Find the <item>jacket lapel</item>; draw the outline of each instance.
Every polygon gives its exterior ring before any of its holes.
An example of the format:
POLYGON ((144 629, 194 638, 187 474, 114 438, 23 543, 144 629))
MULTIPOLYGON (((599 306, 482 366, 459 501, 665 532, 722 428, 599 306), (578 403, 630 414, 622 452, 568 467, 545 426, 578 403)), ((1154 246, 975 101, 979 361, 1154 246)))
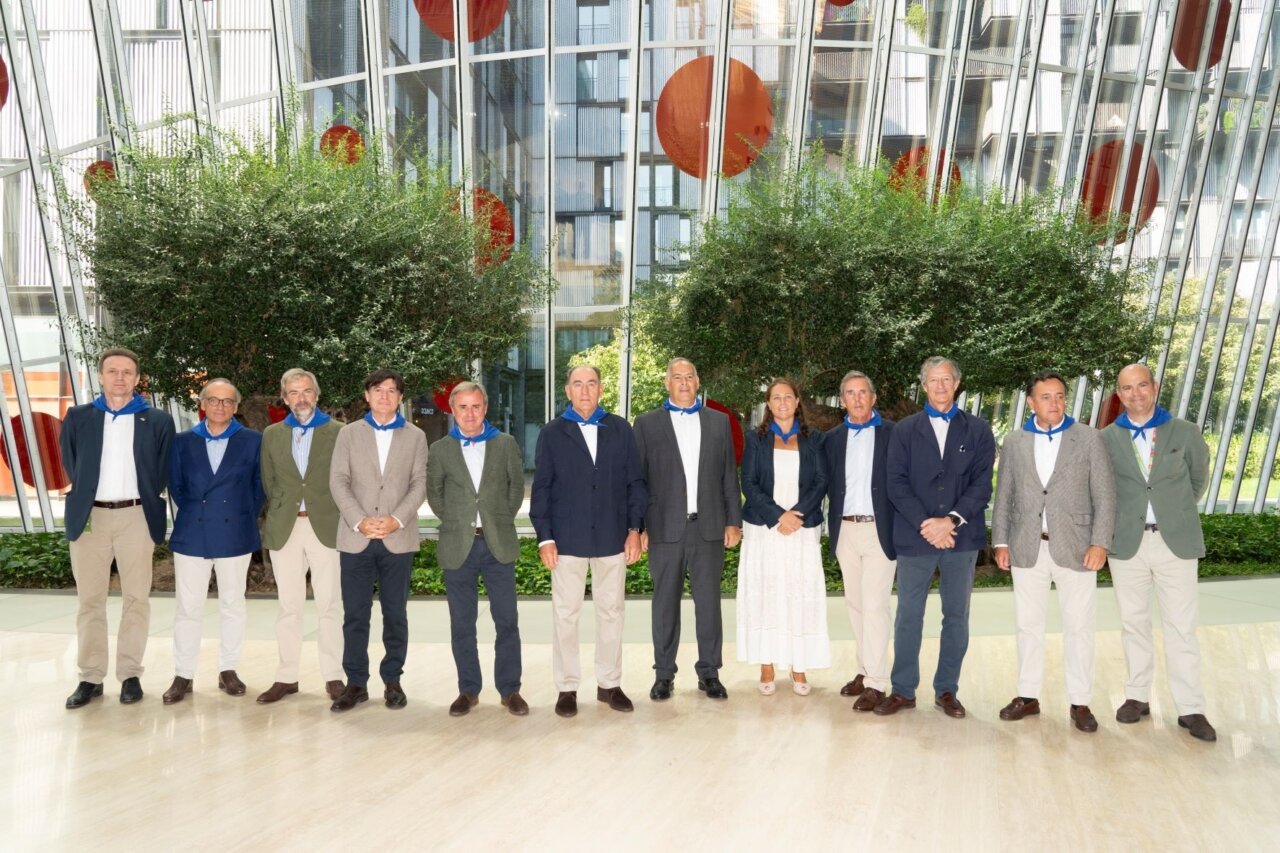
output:
MULTIPOLYGON (((941 460, 945 467, 956 461, 958 455, 965 444, 968 432, 967 414, 960 410, 952 420, 947 430, 945 442, 945 453, 941 460)), ((927 424, 928 429, 933 446, 936 451, 937 443, 931 425, 927 424)))
MULTIPOLYGON (((565 431, 569 437, 570 443, 576 445, 587 457, 588 461, 592 461, 590 452, 583 434, 583 428, 576 423, 562 418, 562 420, 565 425, 565 431)), ((604 430, 597 426, 597 458, 599 458, 603 438, 601 434, 604 430)))
MULTIPOLYGON (((485 484, 490 481, 493 470, 498 463, 499 465, 498 454, 489 452, 489 442, 484 442, 484 456, 480 481, 480 489, 473 488, 474 493, 479 500, 479 491, 484 488, 485 484)), ((471 483, 469 470, 465 470, 467 482, 471 483)), ((464 469, 466 468, 464 456, 463 461, 464 469)), ((461 443, 459 443, 459 451, 461 454, 461 443)))
POLYGON ((198 452, 203 453, 205 469, 209 473, 209 478, 205 485, 205 494, 212 490, 215 485, 225 479, 227 470, 232 467, 235 460, 240 455, 243 442, 237 440, 237 436, 233 435, 227 439, 227 446, 223 457, 216 472, 213 469, 208 457, 208 451, 206 443, 202 440, 198 446, 198 452))
MULTIPOLYGON (((1074 456, 1078 450, 1078 432, 1073 426, 1061 433, 1062 444, 1059 448, 1051 474, 1048 482, 1044 484, 1046 489, 1059 472, 1067 469, 1073 462, 1074 456)), ((1033 434, 1032 451, 1034 464, 1034 436, 1033 434)))

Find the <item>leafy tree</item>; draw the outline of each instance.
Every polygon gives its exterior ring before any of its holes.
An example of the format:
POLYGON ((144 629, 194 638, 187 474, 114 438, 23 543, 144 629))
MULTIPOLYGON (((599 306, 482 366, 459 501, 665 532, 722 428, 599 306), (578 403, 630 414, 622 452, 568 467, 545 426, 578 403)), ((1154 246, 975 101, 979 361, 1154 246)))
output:
MULTIPOLYGON (((638 332, 632 336, 631 363, 631 411, 634 416, 658 408, 666 397, 665 382, 667 357, 644 335, 638 332)), ((569 366, 592 365, 600 369, 603 388, 600 404, 609 411, 617 413, 621 383, 620 367, 624 332, 618 328, 609 342, 596 345, 571 357, 569 366)))
POLYGON ((930 354, 948 354, 962 366, 966 390, 988 392, 1019 386, 1034 370, 1053 367, 1068 375, 1110 373, 1150 351, 1154 329, 1145 312, 1146 272, 1115 267, 1104 242, 1109 229, 1076 216, 1074 206, 1059 214, 1057 195, 1044 194, 1009 203, 956 189, 931 205, 918 185, 889 180, 887 167, 863 168, 846 159, 837 172, 825 167, 822 153, 813 151, 794 169, 766 161, 751 181, 732 185, 725 217, 709 221, 694 237, 688 268, 671 283, 649 282, 634 310, 638 324, 664 351, 684 353, 698 364, 704 383, 715 387, 717 397, 744 412, 759 401, 761 385, 774 375, 791 374, 811 396, 834 395, 843 372, 855 366, 875 378, 884 408, 899 406, 914 391, 919 363, 930 354))
POLYGON ((417 178, 409 181, 360 148, 334 150, 307 137, 297 148, 261 138, 246 141, 225 133, 212 138, 180 134, 174 121, 162 148, 135 148, 123 152, 114 177, 91 181, 91 199, 67 199, 74 216, 73 245, 87 259, 101 302, 113 320, 106 329, 85 328, 84 347, 90 354, 106 346, 126 346, 140 353, 152 389, 190 404, 206 377, 225 375, 257 402, 255 420, 265 422, 265 403, 277 397, 279 375, 292 366, 303 366, 318 374, 327 408, 360 407, 363 377, 374 368, 395 367, 413 389, 425 389, 464 370, 473 359, 499 359, 527 333, 526 305, 545 298, 549 287, 542 265, 525 250, 512 251, 502 233, 492 232, 485 210, 470 219, 461 215, 461 194, 444 172, 418 163, 417 178))

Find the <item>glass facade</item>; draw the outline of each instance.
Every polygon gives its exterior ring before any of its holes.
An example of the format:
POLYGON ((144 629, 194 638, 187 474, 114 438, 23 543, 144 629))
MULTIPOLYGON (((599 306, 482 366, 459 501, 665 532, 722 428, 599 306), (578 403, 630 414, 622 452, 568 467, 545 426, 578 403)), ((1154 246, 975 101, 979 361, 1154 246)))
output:
MULTIPOLYGON (((442 164, 478 200, 498 199, 510 214, 515 240, 544 255, 560 288, 550 303, 530 312, 527 337, 501 362, 477 366, 491 393, 491 419, 521 442, 529 466, 540 426, 563 405, 562 377, 569 360, 588 350, 617 381, 617 409, 630 415, 630 357, 620 322, 638 285, 667 282, 680 269, 697 223, 723 210, 730 182, 749 181, 760 150, 791 158, 815 142, 833 155, 848 147, 863 164, 879 160, 1011 196, 1063 185, 1081 187, 1090 208, 1128 213, 1135 228, 1114 246, 1119 263, 1151 266, 1150 309, 1167 319, 1155 359, 1164 406, 1202 426, 1214 452, 1208 510, 1258 511, 1280 500, 1280 359, 1276 359, 1280 268, 1275 262, 1280 135, 1276 131, 1280 8, 1262 0, 295 0, 0 0, 0 461, 0 528, 56 529, 65 485, 56 450, 61 415, 96 392, 96 373, 77 359, 76 323, 101 321, 91 279, 66 250, 56 185, 81 194, 86 170, 109 168, 122 144, 163 139, 165 116, 178 114, 178 132, 268 134, 285 118, 292 133, 349 125, 386 136, 384 155, 408 171, 419 158, 442 164)), ((1005 431, 1023 416, 1023 400, 1012 393, 964 401, 1005 431)), ((1073 413, 1096 422, 1113 391, 1105 377, 1073 387, 1073 413)))

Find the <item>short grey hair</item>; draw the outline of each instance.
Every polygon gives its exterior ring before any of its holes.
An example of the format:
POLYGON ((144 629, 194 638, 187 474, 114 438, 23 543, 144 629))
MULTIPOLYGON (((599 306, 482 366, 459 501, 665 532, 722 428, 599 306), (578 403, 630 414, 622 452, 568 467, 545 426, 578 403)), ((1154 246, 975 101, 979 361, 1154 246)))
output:
POLYGON ((309 379, 315 389, 318 401, 320 394, 320 387, 316 376, 311 372, 302 368, 294 368, 287 370, 282 376, 280 382, 280 390, 282 399, 289 383, 296 379, 304 377, 309 379))
POLYGON ((595 365, 589 364, 577 364, 569 367, 566 375, 565 384, 569 385, 573 373, 578 370, 585 369, 592 371, 595 375, 598 382, 602 380, 601 374, 599 370, 595 365))
POLYGON ((698 376, 698 372, 696 366, 690 359, 678 356, 669 360, 666 367, 666 375, 670 376, 673 367, 679 363, 687 363, 692 369, 696 379, 698 376))
POLYGON ((938 367, 944 365, 948 365, 957 384, 961 381, 962 375, 960 369, 954 360, 943 356, 931 356, 924 361, 920 370, 919 380, 922 386, 924 385, 929 372, 938 367))
POLYGON ((486 389, 481 384, 470 381, 461 381, 451 390, 448 400, 452 410, 455 399, 459 394, 466 393, 479 392, 484 400, 486 408, 489 402, 486 389))
POLYGON ((198 398, 202 401, 206 398, 208 389, 212 386, 220 384, 224 384, 232 388, 234 394, 234 398, 237 405, 243 400, 241 394, 234 384, 228 379, 219 377, 207 381, 202 387, 198 398))
POLYGON ((865 380, 868 384, 872 394, 876 393, 875 385, 869 376, 863 372, 858 370, 850 370, 842 377, 839 388, 842 396, 846 382, 855 379, 860 379, 865 380))

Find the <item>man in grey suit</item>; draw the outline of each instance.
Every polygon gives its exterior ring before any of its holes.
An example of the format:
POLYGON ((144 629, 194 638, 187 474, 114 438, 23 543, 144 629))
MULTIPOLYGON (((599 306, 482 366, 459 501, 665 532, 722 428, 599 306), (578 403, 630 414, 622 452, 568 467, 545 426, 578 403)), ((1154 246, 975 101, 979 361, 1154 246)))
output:
POLYGON ((1115 715, 1120 723, 1136 723, 1150 712, 1149 700, 1154 673, 1151 615, 1152 593, 1159 599, 1168 676, 1180 726, 1198 740, 1216 741, 1216 732, 1204 714, 1206 705, 1201 683, 1196 625, 1198 614, 1198 561, 1206 552, 1197 508, 1209 482, 1208 448, 1198 428, 1158 406, 1159 385, 1147 365, 1132 364, 1119 372, 1116 391, 1126 411, 1102 433, 1114 469, 1117 497, 1116 526, 1110 564, 1122 626, 1122 639, 1128 671, 1126 699, 1115 715))
POLYGON ((336 712, 348 711, 368 699, 369 672, 368 646, 373 593, 376 582, 381 603, 385 654, 380 667, 386 707, 403 708, 408 702, 400 683, 408 645, 407 598, 414 555, 419 549, 418 511, 426 493, 427 444, 425 434, 399 413, 404 387, 403 377, 392 369, 375 370, 365 381, 365 397, 370 409, 363 419, 344 425, 335 444, 330 473, 330 491, 341 515, 336 542, 340 555, 342 592, 345 616, 343 626, 343 668, 347 677, 346 688, 330 708, 336 712))
POLYGON ((719 679, 723 633, 720 598, 725 549, 736 546, 741 538, 741 506, 736 463, 729 421, 724 414, 706 408, 698 398, 699 379, 695 366, 685 358, 674 358, 667 365, 665 385, 669 395, 662 408, 639 416, 634 425, 644 479, 648 486, 648 502, 640 546, 649 550, 649 566, 653 581, 652 624, 656 679, 649 698, 663 702, 672 696, 680 631, 680 601, 687 571, 694 601, 699 658, 695 666, 699 689, 712 699, 727 699, 727 691, 719 679))
POLYGON ((1018 694, 1000 713, 1001 720, 1014 721, 1040 713, 1039 695, 1043 680, 1047 602, 1051 583, 1057 588, 1063 629, 1064 664, 1071 722, 1081 732, 1096 732, 1099 724, 1088 707, 1092 696, 1097 572, 1104 564, 1114 529, 1115 493, 1110 461, 1098 432, 1066 415, 1067 389, 1064 377, 1048 370, 1031 378, 1025 395, 1032 414, 1020 430, 1011 431, 1003 443, 992 521, 997 566, 1013 573, 1018 650, 1018 694))
POLYGON ((487 393, 481 384, 463 381, 455 386, 448 398, 455 422, 448 435, 430 445, 427 485, 428 502, 440 521, 437 557, 443 571, 450 614, 452 651, 458 674, 459 695, 448 711, 453 716, 463 716, 478 704, 482 680, 477 648, 478 581, 483 577, 496 630, 494 678, 503 704, 514 716, 528 715, 528 705, 519 693, 521 682, 521 656, 514 563, 519 553, 515 521, 524 493, 522 456, 515 439, 487 423, 487 393))

